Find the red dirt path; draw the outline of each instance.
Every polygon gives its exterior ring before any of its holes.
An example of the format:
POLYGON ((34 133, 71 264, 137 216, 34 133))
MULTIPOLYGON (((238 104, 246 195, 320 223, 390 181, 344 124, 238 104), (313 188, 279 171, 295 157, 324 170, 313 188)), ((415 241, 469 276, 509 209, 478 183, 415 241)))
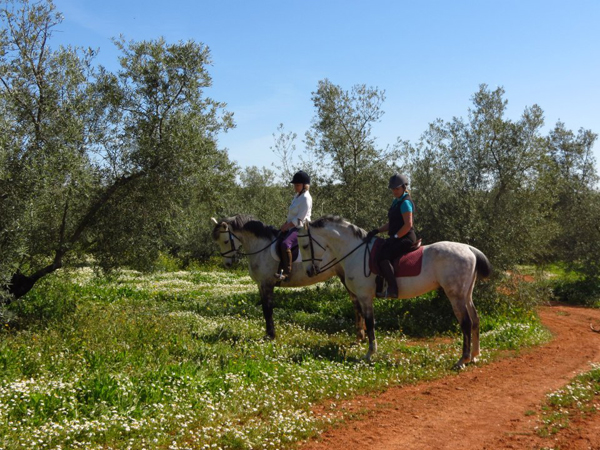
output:
POLYGON ((473 367, 457 375, 412 386, 393 388, 376 397, 365 396, 353 399, 348 406, 349 410, 369 411, 364 419, 348 421, 341 426, 325 432, 317 439, 304 444, 302 450, 339 449, 399 450, 464 449, 534 449, 547 448, 600 450, 600 413, 574 422, 566 430, 549 438, 541 438, 534 432, 539 423, 540 406, 548 393, 566 385, 576 374, 590 370, 590 362, 600 362, 600 334, 591 332, 589 323, 600 324, 600 310, 573 307, 560 305, 540 308, 541 321, 554 333, 555 339, 547 345, 526 350, 515 356, 480 367, 473 367))

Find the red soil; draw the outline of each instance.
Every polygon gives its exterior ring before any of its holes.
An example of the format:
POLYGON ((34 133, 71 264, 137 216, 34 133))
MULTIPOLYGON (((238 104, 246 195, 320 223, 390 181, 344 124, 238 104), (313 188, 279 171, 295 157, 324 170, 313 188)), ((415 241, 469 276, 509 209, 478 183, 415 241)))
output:
POLYGON ((534 430, 540 425, 540 407, 548 393, 561 388, 580 372, 590 371, 590 362, 600 362, 600 334, 590 331, 589 323, 600 324, 600 310, 562 306, 542 307, 540 314, 543 322, 556 337, 553 341, 543 346, 530 349, 481 367, 473 366, 457 375, 412 386, 392 388, 377 397, 361 396, 344 405, 347 410, 359 412, 362 419, 348 420, 341 426, 327 431, 318 438, 305 444, 301 449, 308 450, 326 449, 330 450, 367 448, 371 450, 384 449, 487 449, 600 449, 600 413, 577 419, 565 430, 548 438, 540 438, 534 430))

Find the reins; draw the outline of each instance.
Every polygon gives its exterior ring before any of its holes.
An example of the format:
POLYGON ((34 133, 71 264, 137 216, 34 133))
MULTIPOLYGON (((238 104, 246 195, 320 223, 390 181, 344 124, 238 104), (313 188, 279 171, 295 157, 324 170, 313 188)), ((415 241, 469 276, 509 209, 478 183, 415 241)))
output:
MULTIPOLYGON (((340 259, 334 258, 322 267, 315 270, 317 274, 324 272, 330 269, 340 263, 352 254, 362 246, 368 243, 364 239, 361 243, 343 257, 340 259)), ((307 234, 303 235, 298 235, 298 237, 308 237, 310 246, 311 255, 311 259, 303 259, 302 262, 311 261, 314 268, 314 261, 322 261, 322 259, 316 258, 314 256, 314 252, 313 241, 319 245, 323 250, 326 250, 324 246, 320 244, 317 240, 313 238, 310 232, 310 228, 307 226, 307 234)), ((368 245, 366 245, 365 252, 365 259, 368 252, 370 259, 370 250, 368 245)), ((363 270, 366 275, 366 264, 363 270)), ((370 272, 366 277, 370 276, 370 272)))
POLYGON ((220 253, 223 257, 230 254, 235 252, 239 255, 244 256, 249 256, 254 255, 260 253, 270 247, 274 243, 276 242, 279 237, 279 232, 274 240, 261 249, 254 252, 245 253, 236 248, 233 241, 234 236, 241 244, 241 240, 228 228, 224 231, 220 231, 220 233, 229 233, 229 237, 231 248, 229 251, 220 253))
POLYGON ((321 268, 319 269, 317 273, 320 273, 330 269, 331 268, 340 263, 344 260, 361 247, 361 246, 366 244, 365 240, 356 247, 342 258, 341 259, 336 261, 337 258, 335 258, 327 264, 321 268))
POLYGON ((326 251, 325 247, 313 238, 310 232, 310 228, 307 227, 307 233, 306 235, 302 235, 298 234, 297 238, 302 237, 307 237, 309 238, 309 242, 311 254, 311 258, 309 259, 302 259, 302 263, 303 262, 311 261, 314 266, 314 261, 322 261, 322 259, 320 258, 315 258, 314 254, 314 250, 313 241, 318 244, 320 248, 326 251))

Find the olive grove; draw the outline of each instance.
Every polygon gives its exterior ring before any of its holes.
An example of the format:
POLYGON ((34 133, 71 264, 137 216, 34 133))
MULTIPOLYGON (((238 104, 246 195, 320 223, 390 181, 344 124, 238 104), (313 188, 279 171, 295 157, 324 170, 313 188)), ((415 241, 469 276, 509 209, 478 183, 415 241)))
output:
POLYGON ((169 44, 162 39, 140 42, 115 41, 121 52, 119 71, 113 73, 92 64, 95 51, 69 47, 50 47, 53 29, 62 21, 52 2, 24 2, 5 3, 1 11, 2 31, 0 38, 0 211, 0 281, 16 298, 24 295, 40 278, 64 265, 87 259, 106 269, 122 265, 142 268, 150 264, 171 235, 176 236, 177 219, 188 204, 221 178, 231 179, 232 167, 225 152, 217 147, 217 135, 233 125, 231 115, 224 110, 224 105, 205 96, 202 91, 212 83, 207 70, 211 54, 206 46, 193 42, 169 44))
POLYGON ((324 78, 310 95, 315 109, 311 126, 304 135, 305 150, 298 162, 294 157, 297 135, 280 125, 271 149, 281 160, 280 166, 239 168, 218 144, 218 136, 235 125, 224 104, 204 95, 212 81, 207 68, 212 62, 208 46, 191 41, 172 44, 161 38, 142 42, 114 41, 120 52, 119 69, 113 72, 95 64, 96 50, 68 46, 52 47, 52 36, 62 19, 51 0, 2 1, 0 13, 0 296, 5 303, 26 294, 40 278, 60 268, 83 264, 106 270, 122 267, 150 270, 162 251, 183 260, 206 259, 215 251, 210 235, 209 217, 246 213, 277 227, 284 221, 293 192, 288 181, 298 168, 312 175, 313 218, 326 214, 337 214, 368 230, 384 223, 391 198, 386 181, 397 170, 408 175, 416 206, 415 225, 425 243, 447 240, 469 243, 483 250, 497 268, 510 268, 516 264, 562 262, 592 281, 600 277, 600 196, 596 163, 592 152, 598 136, 590 130, 570 131, 561 121, 546 133, 542 107, 528 106, 516 120, 508 118, 504 88, 491 89, 481 84, 465 117, 433 121, 415 144, 400 139, 382 147, 373 131, 384 115, 385 91, 361 84, 347 90, 324 78))

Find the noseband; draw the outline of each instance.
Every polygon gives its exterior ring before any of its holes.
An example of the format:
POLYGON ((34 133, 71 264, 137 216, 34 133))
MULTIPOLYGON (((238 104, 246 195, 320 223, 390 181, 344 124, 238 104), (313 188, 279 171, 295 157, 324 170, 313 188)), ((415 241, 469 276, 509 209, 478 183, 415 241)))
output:
POLYGON ((220 252, 221 256, 225 257, 226 256, 232 253, 235 253, 235 255, 246 256, 254 255, 260 253, 268 248, 275 242, 276 242, 279 237, 279 232, 276 238, 264 247, 257 251, 248 253, 241 252, 238 248, 235 247, 234 243, 233 238, 236 238, 241 244, 242 240, 231 231, 228 225, 227 230, 223 231, 219 231, 219 233, 229 233, 229 238, 231 249, 226 252, 220 252))
POLYGON ((232 232, 230 231, 229 226, 226 231, 220 231, 221 235, 223 233, 228 233, 229 235, 229 240, 231 247, 231 249, 226 252, 220 252, 221 256, 224 257, 232 253, 237 253, 238 251, 235 246, 234 243, 233 238, 235 237, 239 241, 241 242, 239 238, 232 232))

